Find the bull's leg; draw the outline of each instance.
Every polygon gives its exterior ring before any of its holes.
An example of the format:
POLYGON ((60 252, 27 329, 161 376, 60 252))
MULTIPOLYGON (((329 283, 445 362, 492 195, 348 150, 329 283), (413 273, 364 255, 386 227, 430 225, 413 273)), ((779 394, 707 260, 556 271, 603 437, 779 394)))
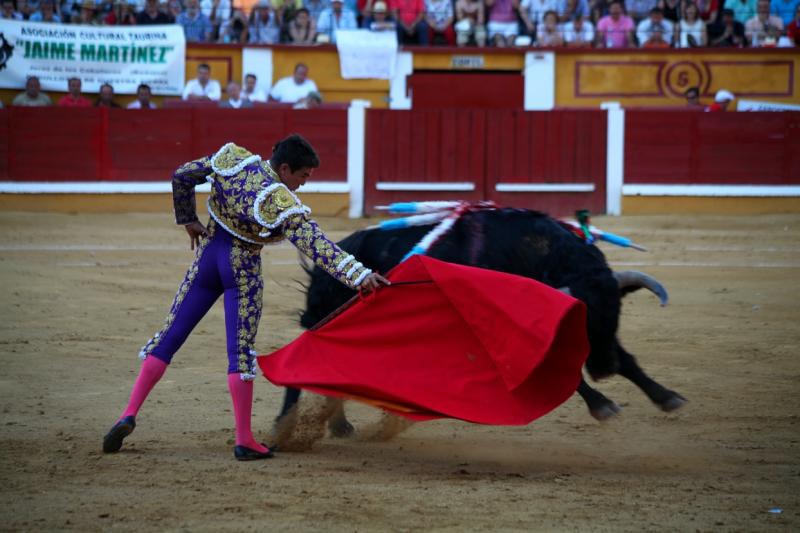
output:
POLYGON ((326 422, 341 403, 342 400, 313 394, 305 394, 287 413, 284 417, 278 420, 270 437, 270 446, 283 451, 306 451, 311 449, 313 445, 324 437, 326 422))
POLYGON ((634 356, 628 352, 620 345, 618 351, 620 362, 620 369, 619 374, 626 378, 638 386, 648 397, 652 401, 661 409, 666 412, 673 411, 683 406, 688 400, 676 392, 664 387, 648 376, 644 372, 637 363, 634 356))
POLYGON ((279 421, 286 416, 298 401, 301 393, 300 389, 289 388, 285 388, 284 401, 280 412, 276 420, 279 421))
POLYGON ((600 392, 590 386, 582 379, 577 389, 579 394, 586 403, 592 417, 600 421, 605 421, 617 415, 622 410, 614 401, 608 398, 600 392))
POLYGON ((366 427, 358 433, 360 440, 378 442, 388 441, 413 425, 413 421, 385 411, 381 413, 381 417, 379 421, 366 427))
POLYGON ((346 417, 344 409, 344 402, 340 402, 336 408, 328 421, 328 428, 332 437, 341 438, 346 438, 352 436, 356 430, 349 422, 346 417))
MULTIPOLYGON (((350 424, 345 415, 343 407, 343 403, 340 403, 329 420, 328 427, 333 437, 344 438, 349 437, 355 432, 354 427, 350 424)), ((285 392, 283 405, 275 423, 276 428, 280 426, 295 405, 299 401, 301 390, 292 388, 286 388, 285 392)))

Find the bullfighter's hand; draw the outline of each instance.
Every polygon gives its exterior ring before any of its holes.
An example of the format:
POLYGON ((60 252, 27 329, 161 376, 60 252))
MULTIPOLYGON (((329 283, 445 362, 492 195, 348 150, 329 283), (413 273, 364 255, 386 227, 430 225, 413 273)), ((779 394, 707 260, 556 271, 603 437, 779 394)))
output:
POLYGON ((391 282, 380 274, 373 272, 366 277, 359 286, 359 290, 363 293, 370 293, 375 290, 381 285, 391 285, 391 282))
POLYGON ((190 238, 190 244, 191 250, 194 250, 196 246, 199 246, 200 242, 200 236, 208 236, 208 232, 206 227, 198 221, 195 221, 185 225, 186 230, 190 238))

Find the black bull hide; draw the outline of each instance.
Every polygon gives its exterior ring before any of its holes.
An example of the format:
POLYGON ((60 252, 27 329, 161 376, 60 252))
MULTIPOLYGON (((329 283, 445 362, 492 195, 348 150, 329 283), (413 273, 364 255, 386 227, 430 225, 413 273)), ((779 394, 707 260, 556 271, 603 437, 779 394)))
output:
MULTIPOLYGON (((597 380, 618 373, 633 382, 662 410, 669 411, 680 408, 686 401, 682 396, 660 385, 645 374, 632 355, 623 348, 616 336, 623 294, 642 287, 621 286, 599 249, 595 246, 586 244, 548 216, 537 212, 517 209, 500 209, 469 212, 463 215, 448 233, 437 241, 428 252, 429 256, 449 262, 474 266, 525 276, 562 290, 568 288, 570 294, 587 305, 587 328, 590 346, 586 369, 597 380)), ((373 270, 385 273, 395 266, 404 256, 433 226, 428 225, 387 231, 374 229, 356 232, 340 242, 340 246, 373 270)), ((312 327, 353 296, 353 292, 316 267, 311 273, 311 281, 307 294, 307 306, 300 323, 307 328, 312 327)), ((577 390, 586 403, 593 418, 603 420, 616 415, 620 409, 617 404, 582 380, 577 390)), ((299 398, 299 391, 288 388, 280 417, 286 414, 299 398)), ((333 435, 344 435, 352 430, 344 417, 331 421, 333 435)))

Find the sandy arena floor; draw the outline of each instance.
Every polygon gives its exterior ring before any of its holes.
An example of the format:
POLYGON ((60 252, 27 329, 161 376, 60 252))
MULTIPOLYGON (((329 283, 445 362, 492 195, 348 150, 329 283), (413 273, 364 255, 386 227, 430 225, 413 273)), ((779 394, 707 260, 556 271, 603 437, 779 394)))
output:
MULTIPOLYGON (((529 427, 483 427, 452 420, 419 424, 390 442, 368 443, 327 439, 309 453, 284 453, 269 462, 237 463, 232 458, 233 424, 226 384, 222 306, 219 302, 190 338, 138 417, 139 426, 118 455, 102 455, 100 439, 121 412, 138 368, 137 350, 159 328, 191 256, 186 235, 172 224, 170 215, 50 215, 0 213, 0 480, 0 531, 129 530, 241 531, 245 530, 434 531, 796 531, 800 530, 800 305, 800 217, 628 217, 596 220, 599 226, 634 238, 653 251, 644 253, 603 246, 616 269, 638 268, 656 276, 671 290, 671 305, 661 309, 652 295, 639 292, 626 300, 621 337, 652 377, 685 395, 691 401, 677 414, 662 414, 632 385, 617 377, 598 387, 625 407, 620 417, 603 425, 591 419, 578 396, 529 427)), ((257 343, 263 353, 289 342, 300 333, 296 320, 304 299, 295 280, 304 280, 293 247, 285 244, 265 251, 265 314, 257 343)), ((266 436, 283 393, 261 378, 257 381, 254 427, 266 436)), ((320 222, 338 239, 366 222, 323 218, 320 222)), ((377 419, 375 411, 354 405, 349 411, 357 425, 377 419)))

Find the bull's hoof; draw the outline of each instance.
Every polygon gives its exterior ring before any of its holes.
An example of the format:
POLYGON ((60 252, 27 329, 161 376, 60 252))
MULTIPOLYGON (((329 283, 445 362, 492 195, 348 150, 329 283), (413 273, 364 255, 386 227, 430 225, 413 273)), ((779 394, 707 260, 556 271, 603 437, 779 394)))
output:
POLYGON ((621 411, 621 406, 610 400, 593 409, 590 409, 590 413, 592 417, 599 421, 604 422, 618 415, 621 411))
POLYGON ((672 392, 671 396, 664 401, 659 403, 658 405, 661 410, 665 412, 671 412, 676 410, 680 408, 686 404, 688 400, 679 394, 674 392, 672 392))
POLYGON ((355 427, 345 419, 343 420, 331 420, 328 427, 330 431, 331 436, 337 438, 348 438, 353 436, 355 432, 355 427))

